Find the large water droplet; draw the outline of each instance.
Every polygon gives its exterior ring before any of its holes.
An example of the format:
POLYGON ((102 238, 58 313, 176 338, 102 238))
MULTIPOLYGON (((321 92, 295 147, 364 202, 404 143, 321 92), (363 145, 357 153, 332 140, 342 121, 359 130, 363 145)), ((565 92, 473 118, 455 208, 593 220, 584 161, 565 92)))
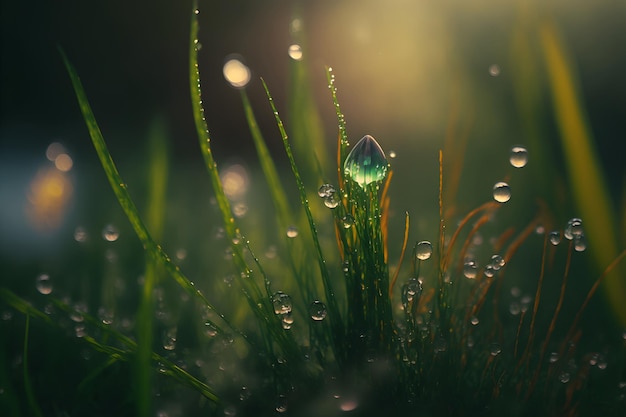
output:
POLYGON ((416 245, 415 254, 416 258, 420 260, 426 260, 430 258, 432 254, 433 250, 432 245, 429 241, 421 241, 416 245))
POLYGON ((388 162, 382 149, 375 139, 369 135, 365 135, 354 147, 347 156, 344 165, 344 171, 347 176, 357 183, 363 188, 370 184, 381 181, 386 177, 388 169, 388 162))
POLYGON ((326 305, 322 302, 318 300, 314 300, 309 307, 309 313, 312 320, 316 321, 320 321, 324 320, 327 315, 326 305))
POLYGON ((514 146, 511 150, 510 157, 509 159, 512 166, 518 168, 522 168, 527 164, 528 158, 528 153, 526 148, 519 146, 514 146))
POLYGON ((177 327, 173 327, 168 329, 163 332, 162 340, 164 349, 170 351, 174 350, 176 346, 177 336, 177 327))
POLYGON ((494 185, 493 190, 493 197, 495 201, 502 203, 509 201, 511 197, 511 191, 509 185, 505 182, 499 182, 494 185))
POLYGON ((329 208, 332 209, 336 208, 339 205, 340 201, 337 197, 335 193, 323 199, 325 200, 324 201, 324 205, 329 208))
POLYGON ((116 227, 111 224, 107 224, 103 229, 102 234, 103 239, 107 241, 112 242, 116 241, 119 237, 119 232, 116 227))
POLYGON ((585 237, 583 233, 574 237, 574 249, 578 252, 584 252, 587 247, 587 242, 585 237))
POLYGON ((290 296, 282 291, 277 291, 279 292, 274 293, 272 297, 272 301, 275 314, 280 315, 290 313, 292 310, 292 302, 290 296))
POLYGON ((52 283, 48 274, 40 274, 36 279, 36 289, 42 294, 47 295, 51 293, 53 289, 52 283))
POLYGON ((294 226, 289 226, 286 231, 287 237, 292 238, 294 238, 298 236, 298 229, 294 226))
POLYGON ((500 255, 496 254, 491 257, 491 266, 492 264, 494 270, 498 271, 499 270, 505 265, 505 262, 504 258, 500 255))

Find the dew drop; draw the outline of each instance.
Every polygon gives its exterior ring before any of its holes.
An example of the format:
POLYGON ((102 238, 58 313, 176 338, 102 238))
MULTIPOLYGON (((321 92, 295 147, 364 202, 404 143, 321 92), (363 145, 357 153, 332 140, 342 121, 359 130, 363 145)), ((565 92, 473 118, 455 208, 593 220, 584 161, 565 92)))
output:
POLYGON ((294 226, 289 226, 286 231, 287 237, 292 238, 294 238, 298 236, 298 229, 294 226))
POLYGON ((474 316, 473 315, 470 319, 470 323, 475 326, 479 324, 480 321, 479 321, 478 317, 474 316))
POLYGON ((344 171, 347 176, 364 188, 370 184, 382 181, 387 175, 388 167, 388 163, 383 150, 374 138, 369 135, 365 135, 354 147, 349 153, 344 163, 344 171))
POLYGON ((516 301, 513 301, 509 306, 509 310, 510 314, 515 316, 520 314, 522 309, 520 303, 516 301))
POLYGON ((318 194, 320 198, 327 198, 335 194, 336 190, 334 186, 330 184, 324 184, 318 188, 318 194))
POLYGON ((564 384, 568 383, 570 380, 570 374, 567 372, 562 372, 559 376, 559 381, 564 384))
POLYGON ((505 182, 499 182, 494 185, 493 190, 493 197, 495 201, 502 203, 508 202, 511 197, 511 191, 509 185, 505 182))
POLYGON ((524 147, 518 146, 514 146, 511 150, 509 161, 513 167, 520 168, 526 166, 528 159, 528 150, 524 147))
POLYGON ((556 352, 552 352, 549 357, 549 363, 554 363, 558 361, 559 359, 559 354, 556 352))
POLYGON ((475 262, 473 261, 469 261, 464 264, 463 273, 466 278, 471 279, 475 279, 477 275, 477 266, 475 262))
POLYGON ((354 220, 352 216, 351 215, 347 215, 342 218, 342 223, 344 228, 346 229, 350 229, 354 224, 354 220))
POLYGON ((76 241, 80 243, 87 241, 88 235, 84 227, 78 226, 75 230, 73 236, 75 240, 76 241))
POLYGON ((564 231, 564 237, 569 240, 573 240, 575 237, 583 234, 582 220, 578 218, 571 218, 568 222, 566 227, 564 231))
POLYGON ((47 295, 51 293, 52 293, 53 288, 52 283, 48 274, 40 274, 36 279, 36 289, 42 294, 47 295))
POLYGON ((309 313, 312 320, 316 321, 320 321, 324 320, 327 315, 326 305, 322 302, 318 300, 314 300, 309 307, 309 313))
POLYGON ((560 231, 551 231, 549 235, 549 240, 551 244, 555 246, 559 244, 561 240, 561 235, 560 231))
POLYGON ((116 241, 119 237, 119 232, 116 227, 111 224, 107 224, 103 229, 102 234, 103 239, 109 242, 112 242, 116 241))
POLYGON ((491 263, 493 267, 493 269, 497 271, 501 269, 505 264, 505 262, 504 258, 500 255, 494 254, 491 258, 491 263))
POLYGON ((275 314, 280 315, 286 314, 292 312, 292 302, 290 296, 282 291, 277 291, 279 292, 274 293, 272 297, 272 302, 274 309, 275 314))
POLYGON ((502 348, 501 347, 498 343, 492 343, 490 346, 490 352, 491 356, 495 356, 494 357, 498 355, 502 352, 502 348))
POLYGON ((587 242, 585 237, 584 234, 580 234, 582 235, 576 235, 574 238, 574 249, 578 252, 584 252, 587 246, 587 242))
POLYGON ((332 209, 336 208, 339 205, 340 201, 336 196, 337 195, 333 194, 323 199, 325 200, 324 201, 324 205, 329 208, 332 209))
POLYGON ((491 264, 490 264, 486 266, 484 272, 485 277, 490 278, 494 277, 496 271, 493 265, 491 264))
POLYGON ((289 57, 296 61, 298 61, 302 60, 303 56, 303 54, 301 46, 297 44, 291 44, 288 49, 288 53, 289 57))
POLYGON ((389 153, 389 157, 393 159, 395 159, 397 156, 396 152, 393 150, 392 149, 389 153))
POLYGON ((165 350, 172 351, 174 350, 176 346, 177 336, 177 330, 176 326, 168 329, 163 332, 162 339, 163 347, 165 350))
POLYGON ((426 260, 430 258, 432 254, 433 250, 432 245, 429 241, 421 241, 416 245, 415 254, 416 258, 420 260, 426 260))

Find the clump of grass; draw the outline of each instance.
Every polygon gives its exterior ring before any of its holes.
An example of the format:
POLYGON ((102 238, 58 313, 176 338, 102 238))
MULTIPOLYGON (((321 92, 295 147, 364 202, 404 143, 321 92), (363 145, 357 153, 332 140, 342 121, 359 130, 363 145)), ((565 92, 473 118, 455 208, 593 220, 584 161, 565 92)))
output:
MULTIPOLYGON (((244 88, 239 92, 281 230, 297 225, 285 238, 286 270, 292 274, 286 283, 272 280, 233 213, 211 147, 212 140, 204 113, 197 55, 198 22, 194 6, 189 44, 189 77, 194 119, 201 151, 210 178, 236 274, 232 284, 248 309, 236 308, 231 318, 176 265, 157 240, 161 214, 150 215, 150 229, 145 225, 108 150, 75 69, 63 55, 89 133, 109 183, 146 253, 146 269, 137 315, 137 329, 130 335, 60 299, 49 298, 57 310, 90 327, 80 339, 107 359, 84 381, 84 385, 121 362, 133 362, 132 379, 138 388, 125 414, 154 415, 154 374, 187 387, 205 399, 198 406, 202 413, 214 415, 290 413, 296 415, 355 413, 361 415, 407 412, 422 415, 526 415, 539 412, 551 415, 581 415, 598 406, 607 414, 621 411, 625 405, 595 402, 588 390, 594 385, 605 388, 591 369, 606 358, 576 352, 582 336, 577 324, 603 279, 626 255, 622 250, 593 285, 559 343, 553 341, 563 308, 574 256, 584 248, 582 223, 573 220, 563 229, 569 243, 558 245, 548 214, 542 209, 526 226, 499 231, 491 249, 477 243, 480 233, 491 224, 507 198, 499 197, 468 212, 450 235, 446 230, 452 219, 445 218, 444 152, 439 153, 439 228, 435 243, 423 239, 410 246, 408 212, 398 265, 391 269, 388 255, 389 189, 393 173, 379 144, 369 134, 352 146, 338 99, 334 74, 327 68, 328 83, 338 120, 336 183, 323 182, 317 190, 307 189, 282 120, 266 83, 262 82, 288 158, 303 212, 289 210, 285 189, 259 129, 244 88), (183 354, 174 347, 178 332, 167 329, 166 355, 159 353, 153 314, 159 297, 154 296, 162 274, 167 275, 194 305, 194 325, 197 333, 209 334, 198 369, 190 370, 183 354), (504 274, 516 255, 540 229, 543 241, 536 264, 539 268, 534 294, 522 297, 514 290, 509 304, 504 274), (332 247, 324 245, 309 196, 315 191, 328 210, 320 216, 331 217, 338 254, 336 265, 330 265, 332 247), (558 299, 544 302, 544 281, 556 274, 555 258, 557 251, 566 252, 558 299), (230 373, 202 372, 205 362, 217 362, 222 369, 232 367, 230 373), (238 373, 243 369, 256 392, 251 398, 238 373), (223 362, 240 359, 238 368, 223 362), (410 266, 401 267, 408 253, 410 266), (279 284, 297 292, 283 291, 279 284)), ((0 298, 27 316, 25 353, 27 348, 29 317, 57 326, 48 315, 5 288, 0 290, 0 298)), ((31 410, 37 411, 36 395, 24 377, 31 410)), ((609 395, 618 395, 618 384, 614 381, 609 395)), ((152 200, 156 208, 163 204, 157 195, 152 200)))

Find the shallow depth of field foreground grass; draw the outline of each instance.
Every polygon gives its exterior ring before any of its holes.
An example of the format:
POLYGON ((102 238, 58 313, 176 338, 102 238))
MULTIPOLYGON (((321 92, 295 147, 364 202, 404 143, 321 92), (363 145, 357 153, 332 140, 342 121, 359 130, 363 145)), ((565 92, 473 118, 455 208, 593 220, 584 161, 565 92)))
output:
MULTIPOLYGON (((626 416, 626 333, 624 237, 619 235, 619 219, 594 150, 573 67, 554 23, 546 18, 533 26, 534 41, 541 51, 544 82, 548 88, 563 149, 562 161, 572 188, 560 189, 536 137, 482 160, 471 155, 468 137, 451 114, 443 149, 432 154, 434 170, 408 187, 401 159, 375 132, 353 133, 359 130, 341 110, 341 72, 326 67, 327 97, 321 104, 336 113, 336 142, 325 141, 307 71, 300 64, 300 45, 293 44, 289 103, 274 100, 270 83, 250 79, 250 71, 238 57, 225 64, 223 73, 241 102, 259 164, 253 167, 223 163, 213 153, 214 144, 226 139, 213 136, 204 105, 211 100, 211 81, 203 81, 197 4, 190 11, 189 88, 193 121, 211 189, 195 196, 194 178, 181 177, 170 164, 168 136, 157 118, 150 128, 145 183, 133 183, 116 164, 116 152, 110 152, 91 105, 99 99, 84 89, 71 57, 60 51, 92 142, 114 196, 106 189, 93 189, 94 198, 118 201, 125 217, 95 233, 77 224, 70 250, 56 268, 68 277, 57 281, 53 273, 39 272, 31 289, 0 287, 1 327, 0 407, 3 415, 68 416, 252 416, 263 415, 552 416, 626 416), (495 157, 490 185, 468 183, 473 161, 489 165, 495 157), (429 213, 397 208, 407 195, 432 198, 429 213), (193 234, 208 222, 216 226, 197 245, 185 246, 172 232, 193 234), (247 89, 248 82, 259 82, 267 98, 263 106, 252 105, 247 89), (467 189, 485 198, 469 208, 462 200, 467 189), (281 140, 285 152, 278 158, 269 150, 268 142, 281 140), (273 119, 273 131, 262 131, 257 120, 273 119), (172 188, 182 201, 169 203, 165 196, 172 188), (568 194, 552 199, 546 188, 568 194)), ((532 118, 535 97, 523 85, 518 92, 522 117, 532 118)), ((526 51, 528 39, 521 34, 515 40, 520 51, 526 51)), ((496 77, 500 68, 488 69, 496 77)))

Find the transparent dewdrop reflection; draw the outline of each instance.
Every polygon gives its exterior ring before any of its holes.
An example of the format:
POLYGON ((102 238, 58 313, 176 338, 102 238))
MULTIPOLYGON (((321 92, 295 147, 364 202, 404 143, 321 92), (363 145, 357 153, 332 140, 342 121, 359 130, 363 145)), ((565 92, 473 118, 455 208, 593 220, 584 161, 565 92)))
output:
POLYGON ((37 289, 39 293, 46 295, 52 293, 53 288, 52 283, 48 274, 40 274, 36 279, 36 289, 37 289))
POLYGON ((382 149, 375 139, 369 135, 365 135, 354 147, 347 156, 344 165, 344 171, 347 176, 364 188, 373 183, 381 181, 386 177, 388 169, 388 162, 382 149))
POLYGON ((420 260, 426 260, 430 258, 433 252, 433 250, 431 242, 427 241, 421 241, 416 245, 415 254, 416 258, 420 260))
POLYGON ((520 168, 525 167, 528 161, 528 152, 526 148, 519 146, 514 146, 511 150, 509 159, 510 163, 513 167, 520 168))
POLYGON ((303 54, 301 46, 297 44, 293 44, 289 46, 288 50, 288 54, 290 58, 296 61, 301 61, 303 57, 303 54))
POLYGON ((242 88, 246 86, 249 82, 251 78, 251 70, 239 59, 234 57, 227 60, 223 67, 223 74, 226 79, 233 87, 238 88, 242 88))
POLYGON ((511 197, 511 191, 509 185, 505 182, 499 182, 494 185, 493 190, 493 196, 494 200, 500 203, 504 203, 509 201, 511 197))

